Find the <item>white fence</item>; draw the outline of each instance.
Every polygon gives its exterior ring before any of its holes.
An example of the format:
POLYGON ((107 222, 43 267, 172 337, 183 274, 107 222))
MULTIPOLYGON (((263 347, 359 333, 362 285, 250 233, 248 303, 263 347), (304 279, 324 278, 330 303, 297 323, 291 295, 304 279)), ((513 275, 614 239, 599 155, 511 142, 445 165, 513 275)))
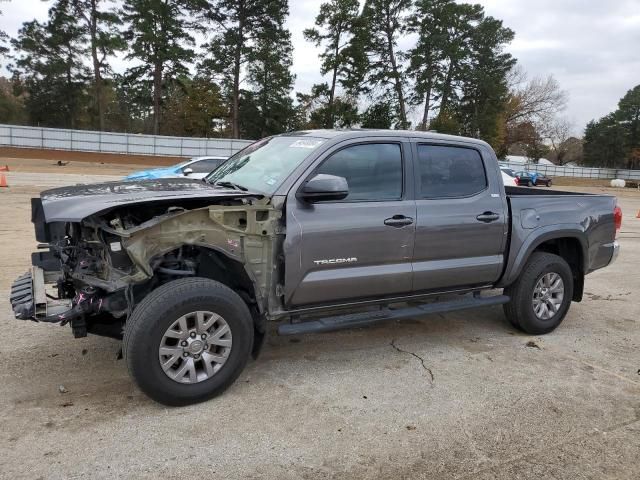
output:
POLYGON ((0 146, 65 150, 125 154, 186 157, 203 156, 229 156, 253 142, 247 140, 229 139, 213 139, 146 135, 90 131, 4 125, 0 125, 0 146))
POLYGON ((594 168, 571 166, 562 166, 528 163, 526 164, 500 161, 500 165, 513 169, 515 171, 536 171, 550 177, 573 177, 603 179, 611 179, 618 178, 628 180, 640 180, 640 170, 617 169, 603 168, 594 168))

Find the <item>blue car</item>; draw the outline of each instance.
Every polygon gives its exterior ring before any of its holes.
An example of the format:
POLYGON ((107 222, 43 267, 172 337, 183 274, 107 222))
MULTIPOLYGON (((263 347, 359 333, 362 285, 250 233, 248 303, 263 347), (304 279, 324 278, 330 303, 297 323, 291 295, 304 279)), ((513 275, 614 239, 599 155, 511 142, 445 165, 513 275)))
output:
POLYGON ((202 179, 227 160, 227 157, 211 156, 197 157, 173 166, 151 169, 135 172, 125 177, 124 180, 139 180, 165 178, 185 177, 197 179, 202 179))

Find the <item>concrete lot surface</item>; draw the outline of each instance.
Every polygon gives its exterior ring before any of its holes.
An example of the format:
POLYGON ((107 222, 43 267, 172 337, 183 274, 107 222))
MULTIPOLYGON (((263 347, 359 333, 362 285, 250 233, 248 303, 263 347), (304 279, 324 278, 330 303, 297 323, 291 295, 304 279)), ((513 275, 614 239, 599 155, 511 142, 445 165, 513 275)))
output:
MULTIPOLYGON (((3 335, 0 345, 0 478, 57 479, 91 478, 314 479, 332 478, 409 479, 490 478, 513 479, 565 478, 580 479, 640 479, 640 219, 634 218, 640 207, 639 192, 623 191, 619 199, 624 212, 621 255, 615 265, 588 276, 584 302, 574 303, 564 323, 553 334, 534 338, 512 330, 499 308, 431 316, 343 332, 291 338, 271 335, 260 359, 250 363, 241 377, 223 396, 198 406, 174 409, 155 404, 137 390, 129 378, 123 361, 116 358, 120 342, 98 337, 73 340, 69 328, 14 320, 7 299, 11 281, 27 269, 35 243, 30 218, 29 198, 48 185, 76 182, 76 178, 55 170, 31 182, 20 172, 12 173, 14 185, 0 191, 0 319, 3 335)), ((103 173, 97 166, 72 174, 85 176, 103 173)), ((585 191, 617 193, 611 189, 592 188, 585 191)))

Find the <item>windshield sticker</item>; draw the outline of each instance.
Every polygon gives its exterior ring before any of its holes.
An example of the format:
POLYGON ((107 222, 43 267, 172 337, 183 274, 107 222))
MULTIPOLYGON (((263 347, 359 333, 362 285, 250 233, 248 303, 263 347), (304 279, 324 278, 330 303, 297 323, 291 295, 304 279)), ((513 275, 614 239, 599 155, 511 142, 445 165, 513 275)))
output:
POLYGON ((275 184, 277 180, 274 178, 269 178, 265 183, 271 186, 275 184))
POLYGON ((290 148, 300 148, 313 149, 315 148, 323 142, 323 140, 313 139, 299 139, 292 143, 289 147, 290 148))

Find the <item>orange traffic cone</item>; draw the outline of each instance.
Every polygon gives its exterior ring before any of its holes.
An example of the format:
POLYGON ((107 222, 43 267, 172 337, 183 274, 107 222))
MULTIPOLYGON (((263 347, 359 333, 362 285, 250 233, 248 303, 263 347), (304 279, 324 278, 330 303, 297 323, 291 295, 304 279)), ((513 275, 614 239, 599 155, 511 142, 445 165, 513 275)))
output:
POLYGON ((9 169, 8 165, 4 165, 6 166, 0 166, 0 171, 7 171, 8 173, 9 169))
POLYGON ((4 174, 0 174, 0 187, 8 187, 6 176, 4 174))

